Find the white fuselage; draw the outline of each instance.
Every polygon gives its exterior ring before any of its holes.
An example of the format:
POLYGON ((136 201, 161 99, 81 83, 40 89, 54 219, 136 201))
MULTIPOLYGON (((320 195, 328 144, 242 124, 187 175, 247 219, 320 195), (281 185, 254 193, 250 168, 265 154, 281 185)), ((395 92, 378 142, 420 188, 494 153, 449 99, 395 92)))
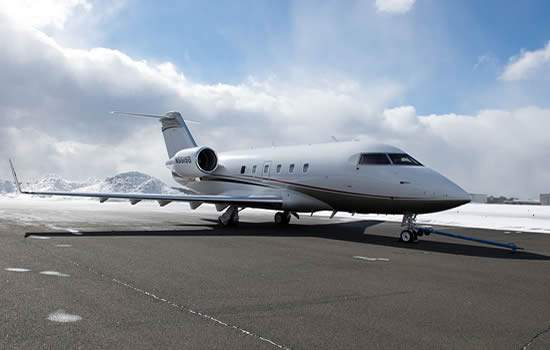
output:
POLYGON ((177 154, 166 163, 177 182, 198 193, 212 195, 227 195, 247 193, 261 195, 277 194, 283 198, 283 205, 280 209, 299 212, 330 210, 364 213, 398 214, 409 213, 414 214, 441 211, 461 205, 470 201, 470 197, 465 191, 448 179, 431 169, 422 165, 372 164, 360 164, 359 160, 362 154, 406 154, 401 150, 393 146, 357 141, 253 149, 218 153, 218 166, 212 173, 199 176, 189 176, 188 165, 176 163, 177 154))

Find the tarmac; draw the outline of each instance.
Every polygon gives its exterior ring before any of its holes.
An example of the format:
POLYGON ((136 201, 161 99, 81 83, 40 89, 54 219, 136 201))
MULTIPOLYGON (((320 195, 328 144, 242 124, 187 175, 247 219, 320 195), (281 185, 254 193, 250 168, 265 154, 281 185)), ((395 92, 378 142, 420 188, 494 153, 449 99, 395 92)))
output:
POLYGON ((235 228, 223 228, 217 225, 217 214, 212 210, 191 211, 178 204, 162 208, 147 204, 106 203, 102 205, 91 201, 17 201, 1 200, 0 208, 0 348, 5 349, 149 349, 153 348, 208 349, 550 349, 550 235, 543 234, 444 227, 435 227, 442 231, 502 242, 512 242, 524 249, 516 252, 466 241, 431 235, 411 244, 399 242, 400 225, 381 221, 340 219, 305 215, 284 228, 273 224, 273 212, 241 211, 241 224, 235 228))

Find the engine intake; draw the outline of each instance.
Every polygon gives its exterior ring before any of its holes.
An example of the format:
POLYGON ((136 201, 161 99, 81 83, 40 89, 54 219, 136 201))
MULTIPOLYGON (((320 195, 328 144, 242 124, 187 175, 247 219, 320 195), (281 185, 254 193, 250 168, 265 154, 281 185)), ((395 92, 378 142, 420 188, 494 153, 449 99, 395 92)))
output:
POLYGON ((197 165, 201 171, 208 173, 212 172, 217 168, 218 162, 217 155, 212 149, 208 148, 204 148, 199 150, 196 157, 196 161, 197 165))
POLYGON ((171 166, 173 172, 184 178, 191 178, 200 177, 206 174, 210 174, 216 170, 218 166, 218 158, 216 152, 208 147, 204 146, 202 147, 198 147, 186 149, 179 151, 169 163, 171 166))

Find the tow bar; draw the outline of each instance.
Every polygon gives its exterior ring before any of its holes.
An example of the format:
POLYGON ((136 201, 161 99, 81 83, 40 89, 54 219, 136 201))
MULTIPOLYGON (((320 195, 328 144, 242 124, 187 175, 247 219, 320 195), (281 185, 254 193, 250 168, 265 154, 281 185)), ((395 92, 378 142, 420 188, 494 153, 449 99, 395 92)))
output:
POLYGON ((513 251, 520 249, 515 244, 511 243, 503 243, 486 240, 465 236, 437 231, 431 228, 422 227, 418 227, 417 230, 425 234, 434 234, 460 239, 477 242, 485 244, 497 246, 507 248, 513 251))

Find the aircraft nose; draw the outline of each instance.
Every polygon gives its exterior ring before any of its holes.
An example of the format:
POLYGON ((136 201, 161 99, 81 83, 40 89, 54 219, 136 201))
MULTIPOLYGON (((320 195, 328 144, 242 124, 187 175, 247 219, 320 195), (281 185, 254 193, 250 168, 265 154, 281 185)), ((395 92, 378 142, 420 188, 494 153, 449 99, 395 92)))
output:
POLYGON ((417 179, 419 183, 423 184, 424 193, 429 197, 435 200, 446 202, 450 205, 455 206, 465 204, 471 201, 471 197, 465 190, 441 174, 431 169, 424 169, 420 177, 417 179))
POLYGON ((450 200, 460 202, 460 205, 463 204, 469 203, 471 201, 471 197, 469 193, 468 193, 459 186, 449 181, 450 183, 447 187, 445 191, 445 196, 450 200))
POLYGON ((458 206, 471 202, 471 195, 459 186, 444 176, 434 171, 434 175, 438 177, 440 181, 436 181, 438 184, 435 190, 436 196, 454 206, 458 206))

